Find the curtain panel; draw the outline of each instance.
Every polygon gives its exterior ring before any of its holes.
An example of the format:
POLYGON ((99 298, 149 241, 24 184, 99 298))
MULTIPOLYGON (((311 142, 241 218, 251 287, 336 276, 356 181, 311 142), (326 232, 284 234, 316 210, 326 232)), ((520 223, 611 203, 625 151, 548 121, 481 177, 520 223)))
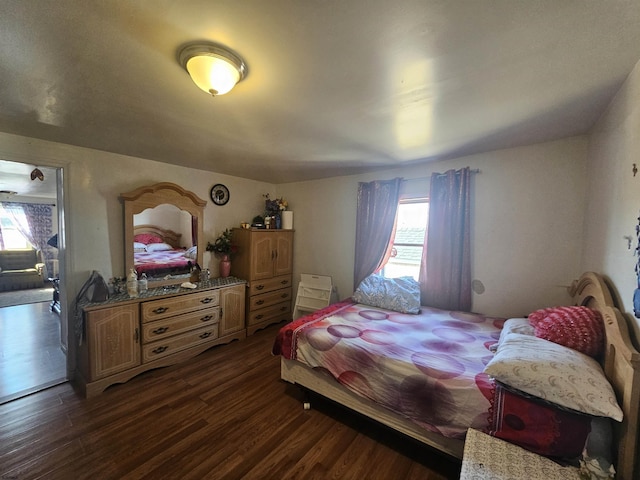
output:
POLYGON ((435 173, 431 176, 428 231, 420 269, 421 304, 448 310, 470 311, 472 299, 471 288, 470 221, 470 189, 471 169, 467 167, 458 171, 450 170, 443 174, 435 173))
POLYGON ((47 204, 37 204, 13 202, 1 202, 0 204, 12 219, 18 230, 36 249, 41 251, 48 273, 53 272, 53 261, 56 253, 54 249, 47 244, 53 233, 53 210, 51 205, 47 204))
POLYGON ((362 280, 371 274, 380 270, 390 255, 391 238, 393 238, 402 179, 396 178, 386 181, 360 182, 358 188, 356 228, 356 237, 354 271, 354 291, 362 280))

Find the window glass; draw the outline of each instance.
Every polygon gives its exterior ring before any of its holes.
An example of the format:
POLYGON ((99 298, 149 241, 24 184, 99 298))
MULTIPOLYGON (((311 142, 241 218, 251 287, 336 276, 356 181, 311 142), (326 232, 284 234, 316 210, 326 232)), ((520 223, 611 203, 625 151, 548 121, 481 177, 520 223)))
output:
POLYGON ((0 207, 0 228, 2 231, 2 238, 3 248, 6 250, 31 248, 31 244, 26 239, 18 230, 10 216, 6 213, 2 207, 0 207))
POLYGON ((418 280, 420 264, 428 221, 429 204, 427 199, 415 199, 411 200, 403 200, 399 203, 396 233, 393 241, 392 256, 382 270, 383 276, 390 278, 405 276, 411 276, 418 280))

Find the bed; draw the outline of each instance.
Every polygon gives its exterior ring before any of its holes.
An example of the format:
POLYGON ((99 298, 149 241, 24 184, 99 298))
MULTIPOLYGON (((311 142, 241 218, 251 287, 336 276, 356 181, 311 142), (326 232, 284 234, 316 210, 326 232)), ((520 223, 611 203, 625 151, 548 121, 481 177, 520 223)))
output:
POLYGON ((180 246, 181 240, 181 234, 168 229, 152 225, 139 225, 134 227, 134 265, 139 277, 145 273, 149 278, 188 273, 191 263, 195 262, 196 256, 195 247, 187 249, 180 246))
MULTIPOLYGON (((503 325, 514 325, 514 321, 459 312, 449 312, 422 307, 419 314, 403 313, 348 299, 296 320, 281 329, 274 343, 273 353, 281 356, 281 378, 339 403, 452 456, 462 458, 465 434, 468 428, 492 432, 495 436, 521 434, 520 418, 533 423, 550 422, 554 444, 540 447, 538 437, 533 438, 531 446, 552 450, 566 448, 575 452, 576 445, 563 445, 565 441, 585 441, 591 427, 591 418, 618 417, 617 411, 576 412, 573 405, 558 407, 554 398, 540 399, 504 383, 485 372, 494 366, 493 359, 506 352, 514 340, 532 342, 543 341, 532 335, 525 339, 520 331, 507 332, 503 325), (570 432, 569 440, 563 438, 557 431, 570 432), (363 348, 362 343, 375 346, 373 350, 363 348)), ((632 479, 634 475, 640 395, 640 355, 632 344, 625 318, 614 306, 611 293, 601 276, 590 271, 581 276, 570 288, 573 304, 598 313, 602 319, 604 348, 598 359, 622 421, 612 421, 618 479, 632 479)))

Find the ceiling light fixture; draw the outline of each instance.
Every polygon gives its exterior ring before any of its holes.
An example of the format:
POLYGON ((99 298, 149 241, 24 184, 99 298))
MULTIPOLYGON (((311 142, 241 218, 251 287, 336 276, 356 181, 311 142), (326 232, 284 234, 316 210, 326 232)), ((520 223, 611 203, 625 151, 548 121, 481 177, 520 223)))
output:
POLYGON ((199 88, 213 96, 222 95, 228 92, 247 75, 247 68, 242 58, 224 46, 209 42, 188 44, 180 50, 179 61, 182 66, 189 74, 194 82, 199 88))

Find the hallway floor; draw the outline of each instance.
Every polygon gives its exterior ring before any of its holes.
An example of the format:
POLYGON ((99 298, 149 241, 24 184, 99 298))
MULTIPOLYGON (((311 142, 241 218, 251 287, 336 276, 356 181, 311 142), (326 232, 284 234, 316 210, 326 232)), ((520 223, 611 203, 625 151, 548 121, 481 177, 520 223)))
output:
POLYGON ((11 400, 66 381, 66 357, 61 348, 60 337, 60 320, 57 314, 50 311, 50 302, 41 302, 0 308, 0 404, 11 400))

